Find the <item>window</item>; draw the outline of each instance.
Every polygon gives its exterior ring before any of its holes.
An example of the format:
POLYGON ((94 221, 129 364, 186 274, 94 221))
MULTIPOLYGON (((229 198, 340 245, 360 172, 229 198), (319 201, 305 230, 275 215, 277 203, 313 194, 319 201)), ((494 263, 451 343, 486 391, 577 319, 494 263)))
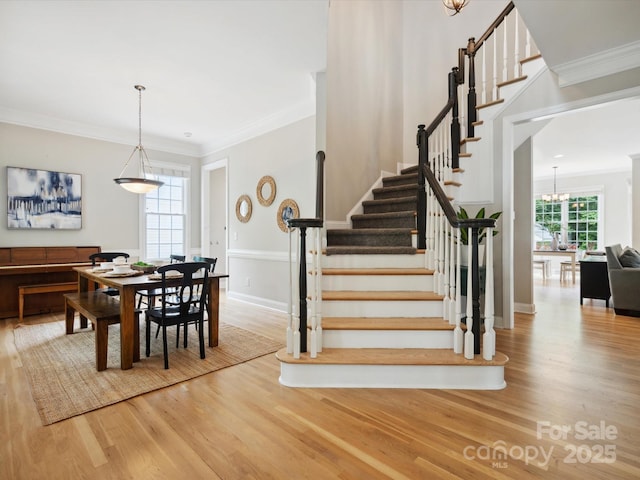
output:
POLYGON ((186 189, 187 179, 180 173, 176 175, 166 174, 164 169, 162 174, 156 174, 157 178, 165 184, 161 187, 145 195, 144 202, 144 216, 145 220, 144 239, 145 259, 152 260, 168 259, 171 254, 185 255, 186 247, 187 218, 186 197, 186 189))
MULTIPOLYGON (((561 239, 581 250, 594 250, 598 248, 598 235, 600 203, 600 195, 585 195, 583 196, 573 196, 563 202, 548 202, 541 199, 536 199, 535 206, 535 220, 537 227, 537 232, 543 230, 551 234, 561 232, 561 239)), ((537 247, 550 246, 550 235, 540 235, 536 234, 537 247)))

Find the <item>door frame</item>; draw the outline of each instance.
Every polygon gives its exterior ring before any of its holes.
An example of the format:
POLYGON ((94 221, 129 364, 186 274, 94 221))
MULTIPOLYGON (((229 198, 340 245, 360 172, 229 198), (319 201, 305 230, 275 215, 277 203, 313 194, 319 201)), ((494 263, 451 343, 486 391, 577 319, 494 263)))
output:
POLYGON ((229 244, 228 227, 229 222, 228 215, 228 186, 229 182, 228 169, 228 159, 226 158, 205 164, 201 168, 201 256, 210 256, 210 226, 209 222, 210 216, 210 205, 211 201, 210 196, 210 172, 214 170, 225 168, 225 193, 224 197, 225 201, 224 207, 225 223, 225 253, 223 259, 218 259, 218 261, 223 260, 224 268, 224 272, 228 272, 228 257, 227 253, 229 244))

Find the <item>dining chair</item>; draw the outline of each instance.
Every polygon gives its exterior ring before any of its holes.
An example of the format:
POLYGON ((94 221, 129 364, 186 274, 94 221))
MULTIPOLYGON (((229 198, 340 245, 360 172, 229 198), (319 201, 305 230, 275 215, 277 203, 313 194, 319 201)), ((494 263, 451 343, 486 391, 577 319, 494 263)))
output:
MULTIPOLYGON (((127 253, 121 252, 100 252, 89 255, 89 258, 92 263, 92 267, 96 267, 97 264, 104 262, 113 262, 113 260, 119 257, 129 258, 131 256, 127 253)), ((104 287, 97 290, 110 296, 119 296, 119 290, 115 288, 111 287, 104 287)))
POLYGON ((176 339, 176 348, 179 348, 179 337, 180 327, 184 326, 184 348, 188 347, 188 323, 197 323, 200 354, 201 359, 205 359, 204 316, 209 279, 208 274, 209 265, 204 262, 186 262, 161 266, 157 271, 161 276, 162 285, 160 299, 162 305, 145 310, 146 336, 145 356, 150 357, 150 326, 153 321, 162 329, 163 343, 164 369, 169 369, 167 331, 168 326, 177 326, 176 339), (202 293, 198 299, 194 299, 198 282, 202 284, 202 293), (177 273, 182 275, 179 280, 172 277, 171 273, 177 273), (175 303, 168 303, 171 297, 175 303))
MULTIPOLYGON (((138 298, 137 308, 140 309, 144 300, 148 308, 152 307, 155 303, 155 299, 161 294, 160 289, 153 289, 149 290, 142 290, 137 292, 138 298)), ((186 257, 185 255, 176 255, 172 254, 170 257, 170 264, 173 264, 185 261, 186 257)))

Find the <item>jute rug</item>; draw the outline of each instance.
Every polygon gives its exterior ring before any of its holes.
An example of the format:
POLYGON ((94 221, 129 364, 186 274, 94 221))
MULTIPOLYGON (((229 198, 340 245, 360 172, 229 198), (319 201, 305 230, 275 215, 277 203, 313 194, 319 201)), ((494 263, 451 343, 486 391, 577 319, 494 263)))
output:
POLYGON ((28 377, 32 395, 43 423, 47 425, 155 390, 253 359, 276 351, 282 347, 281 343, 243 329, 226 324, 220 324, 219 347, 206 348, 206 359, 200 359, 196 329, 191 327, 187 349, 175 347, 175 328, 169 329, 169 370, 163 369, 162 335, 154 338, 155 328, 152 324, 151 356, 147 358, 144 353, 144 325, 141 321, 141 361, 134 363, 134 369, 120 370, 119 325, 109 326, 108 369, 99 373, 95 368, 95 334, 90 328, 78 330, 72 335, 65 335, 64 321, 20 326, 14 330, 15 344, 28 377))

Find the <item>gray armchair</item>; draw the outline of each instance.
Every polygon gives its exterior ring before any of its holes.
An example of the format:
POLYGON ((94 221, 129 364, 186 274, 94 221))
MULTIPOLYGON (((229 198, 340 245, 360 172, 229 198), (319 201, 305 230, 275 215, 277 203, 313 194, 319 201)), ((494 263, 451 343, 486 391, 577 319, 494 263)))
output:
POLYGON ((640 317, 640 255, 633 251, 623 249, 620 244, 605 247, 607 258, 607 266, 614 309, 616 314, 629 316, 640 317))

